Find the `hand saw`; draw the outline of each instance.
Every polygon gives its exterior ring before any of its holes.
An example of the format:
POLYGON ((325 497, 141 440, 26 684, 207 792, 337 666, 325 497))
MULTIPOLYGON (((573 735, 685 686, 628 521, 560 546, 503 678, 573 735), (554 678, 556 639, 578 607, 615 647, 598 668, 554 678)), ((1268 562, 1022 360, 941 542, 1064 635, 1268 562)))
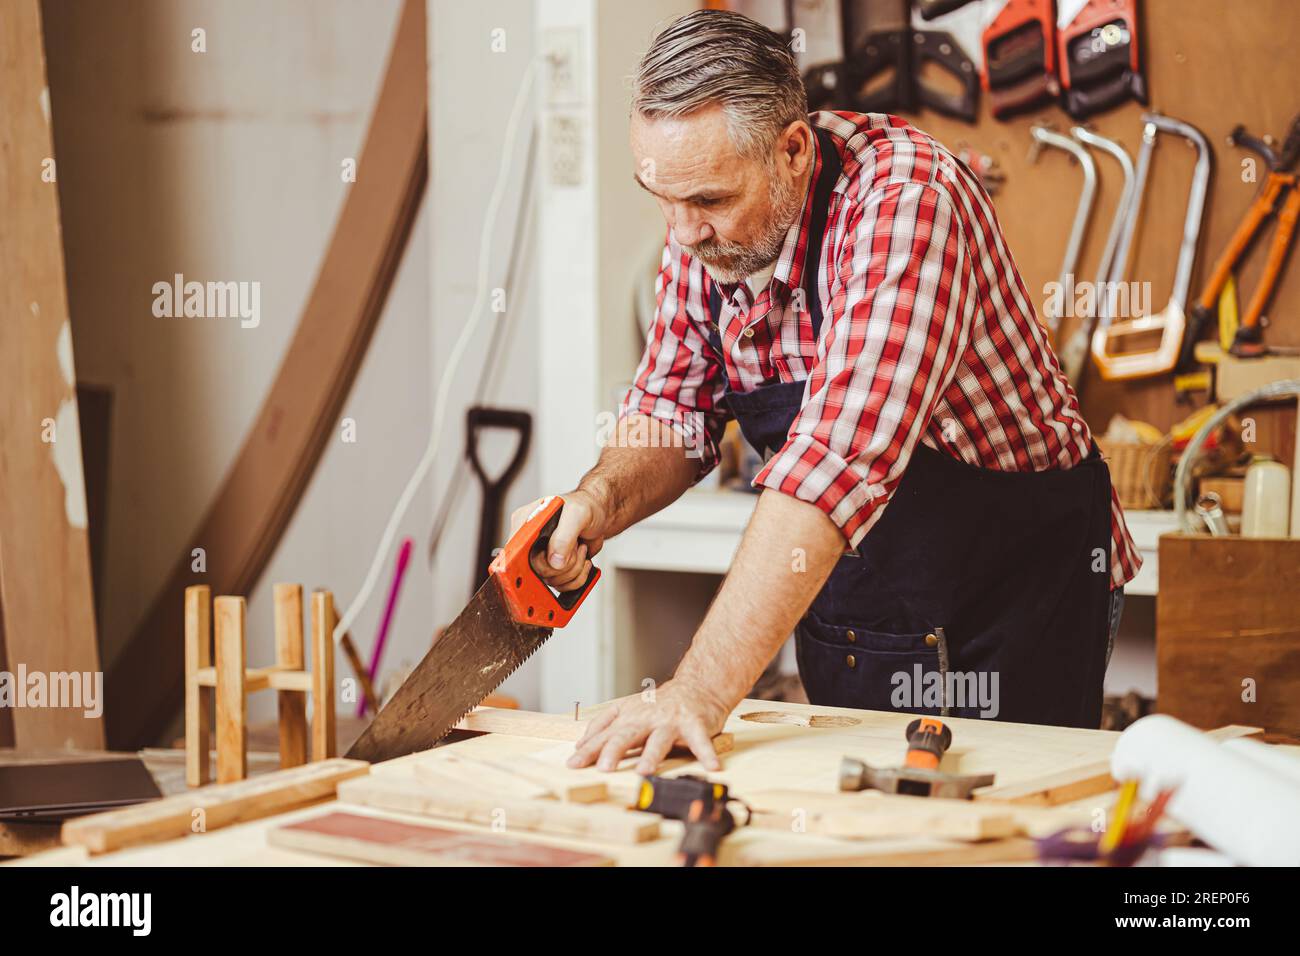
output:
POLYGON ((488 578, 345 756, 376 763, 432 747, 551 636, 554 628, 565 626, 597 582, 601 573, 594 566, 581 588, 556 595, 540 578, 529 563, 533 554, 543 552, 558 522, 564 502, 559 496, 546 498, 491 562, 488 578))

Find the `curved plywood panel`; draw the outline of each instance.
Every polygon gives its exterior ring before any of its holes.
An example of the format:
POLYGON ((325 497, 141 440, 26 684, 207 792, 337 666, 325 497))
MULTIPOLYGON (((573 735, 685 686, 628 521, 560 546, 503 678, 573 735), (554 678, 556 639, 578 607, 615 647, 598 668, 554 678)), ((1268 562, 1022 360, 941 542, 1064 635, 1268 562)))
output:
POLYGON ((107 676, 105 714, 110 748, 133 749, 152 743, 178 713, 183 696, 183 645, 181 631, 184 587, 204 583, 217 594, 249 595, 273 552, 319 460, 379 319, 427 182, 425 11, 423 0, 406 0, 358 169, 292 342, 250 433, 191 541, 203 543, 207 557, 207 574, 191 572, 190 544, 107 676))

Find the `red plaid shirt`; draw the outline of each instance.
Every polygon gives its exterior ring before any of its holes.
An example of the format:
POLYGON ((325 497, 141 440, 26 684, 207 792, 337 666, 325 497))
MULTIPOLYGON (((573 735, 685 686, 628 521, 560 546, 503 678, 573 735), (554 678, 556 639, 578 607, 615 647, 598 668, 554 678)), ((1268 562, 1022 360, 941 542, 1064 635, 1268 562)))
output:
MULTIPOLYGON (((714 467, 725 421, 724 384, 745 393, 767 383, 805 381, 805 399, 785 443, 753 481, 821 507, 855 548, 886 508, 918 441, 977 467, 1007 471, 1069 469, 1090 453, 1091 435, 1012 258, 987 195, 969 171, 929 136, 891 115, 820 112, 810 122, 832 134, 844 166, 832 194, 816 289, 826 307, 818 340, 800 290, 811 212, 807 198, 800 218, 790 229, 769 286, 752 299, 748 284, 722 285, 719 327, 726 362, 721 364, 707 343, 709 276, 669 231, 657 286, 658 309, 635 380, 620 410, 667 421, 702 455, 701 477, 714 467)), ((1112 494, 1112 588, 1131 580, 1141 564, 1117 498, 1112 494)))

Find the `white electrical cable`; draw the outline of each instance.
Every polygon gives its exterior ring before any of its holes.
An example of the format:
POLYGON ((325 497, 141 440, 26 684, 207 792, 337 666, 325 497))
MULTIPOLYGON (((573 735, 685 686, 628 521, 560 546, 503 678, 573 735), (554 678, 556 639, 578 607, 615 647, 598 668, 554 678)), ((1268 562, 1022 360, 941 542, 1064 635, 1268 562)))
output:
POLYGON ((427 476, 435 458, 441 437, 452 385, 466 349, 480 321, 488 295, 488 270, 496 217, 505 194, 512 159, 519 152, 518 129, 532 86, 536 63, 533 59, 527 67, 507 122, 496 182, 488 201, 480 244, 475 296, 469 317, 449 355, 434 403, 432 428, 428 445, 395 505, 361 587, 334 630, 333 638, 336 643, 348 632, 371 596, 380 574, 385 558, 391 549, 399 526, 417 490, 427 476))

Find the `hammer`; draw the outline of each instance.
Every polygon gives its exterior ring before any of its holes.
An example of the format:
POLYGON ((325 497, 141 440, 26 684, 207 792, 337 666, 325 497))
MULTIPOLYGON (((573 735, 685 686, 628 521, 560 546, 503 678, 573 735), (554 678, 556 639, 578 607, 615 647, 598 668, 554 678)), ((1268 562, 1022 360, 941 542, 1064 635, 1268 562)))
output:
POLYGON ((971 799, 973 789, 991 785, 995 778, 995 774, 956 775, 940 772, 938 768, 942 756, 951 745, 952 731, 939 719, 926 717, 912 721, 905 730, 908 748, 903 767, 884 769, 873 768, 862 761, 849 757, 843 758, 840 773, 840 790, 845 791, 878 790, 888 793, 952 799, 971 799))

